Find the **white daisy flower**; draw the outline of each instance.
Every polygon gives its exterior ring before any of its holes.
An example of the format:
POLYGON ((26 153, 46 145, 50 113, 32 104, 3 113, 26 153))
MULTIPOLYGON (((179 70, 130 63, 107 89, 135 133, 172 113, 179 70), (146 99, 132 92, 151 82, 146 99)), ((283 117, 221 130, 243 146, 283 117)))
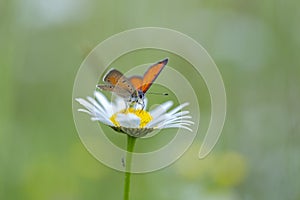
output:
POLYGON ((88 95, 87 99, 77 98, 75 100, 85 107, 85 109, 77 109, 79 111, 87 113, 91 116, 91 120, 100 122, 104 124, 109 126, 118 132, 122 132, 134 137, 142 137, 146 135, 156 129, 173 128, 183 128, 192 131, 189 126, 195 123, 190 120, 192 118, 189 114, 189 111, 183 111, 181 110, 189 104, 187 103, 181 104, 172 110, 168 111, 174 103, 172 101, 168 101, 162 104, 154 109, 150 111, 146 111, 147 104, 147 100, 145 100, 145 104, 142 110, 139 106, 127 108, 125 101, 121 98, 117 97, 115 101, 111 103, 100 91, 95 91, 94 94, 95 98, 89 97, 88 95))

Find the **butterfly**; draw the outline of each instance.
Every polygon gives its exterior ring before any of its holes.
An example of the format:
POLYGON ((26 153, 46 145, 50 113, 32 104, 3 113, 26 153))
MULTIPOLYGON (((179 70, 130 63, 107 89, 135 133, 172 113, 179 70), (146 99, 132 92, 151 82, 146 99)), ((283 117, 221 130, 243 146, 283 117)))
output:
POLYGON ((160 73, 168 62, 168 58, 165 59, 154 64, 150 66, 143 76, 132 76, 128 78, 119 71, 115 69, 110 69, 104 77, 103 80, 105 84, 98 84, 96 87, 102 90, 112 92, 117 95, 123 98, 131 105, 136 103, 142 105, 142 110, 144 107, 144 102, 145 94, 149 89, 160 73))

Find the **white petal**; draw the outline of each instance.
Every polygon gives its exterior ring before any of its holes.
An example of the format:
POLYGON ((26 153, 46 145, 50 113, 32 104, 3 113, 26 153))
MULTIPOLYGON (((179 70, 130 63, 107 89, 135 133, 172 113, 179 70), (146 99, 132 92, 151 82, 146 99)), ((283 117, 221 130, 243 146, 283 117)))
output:
POLYGON ((146 127, 148 127, 148 128, 157 126, 157 124, 164 122, 167 118, 168 120, 168 116, 169 115, 166 114, 162 115, 156 118, 152 117, 155 118, 147 124, 146 127))
MULTIPOLYGON (((95 118, 98 118, 98 121, 100 121, 106 124, 111 125, 112 123, 110 122, 108 114, 102 109, 98 109, 99 107, 93 105, 89 102, 83 99, 76 99, 76 101, 77 101, 87 109, 89 110, 82 109, 78 109, 78 111, 88 113, 90 115, 91 115, 93 121, 95 121, 95 118)), ((86 97, 91 100, 92 98, 90 97, 86 97)), ((97 105, 99 105, 98 103, 97 105)))
POLYGON ((110 103, 105 96, 101 93, 97 91, 96 92, 95 90, 94 95, 99 104, 101 104, 104 109, 105 109, 106 113, 110 116, 114 113, 113 112, 111 101, 110 103))
POLYGON ((84 109, 78 109, 79 112, 83 112, 88 114, 91 115, 93 114, 89 111, 84 109))
POLYGON ((182 120, 185 119, 189 119, 192 117, 190 116, 186 116, 176 117, 178 118, 170 116, 169 115, 168 113, 164 115, 159 117, 156 119, 155 119, 148 123, 146 127, 154 127, 161 126, 165 124, 173 123, 188 122, 193 123, 192 121, 186 120, 182 120))
POLYGON ((171 115, 173 116, 177 116, 175 117, 180 116, 184 116, 190 113, 189 111, 180 111, 182 112, 178 112, 174 114, 171 115))
POLYGON ((158 117, 162 114, 166 112, 167 112, 167 111, 173 104, 173 102, 172 101, 168 101, 158 106, 154 109, 150 111, 150 114, 154 119, 158 117))
POLYGON ((189 111, 184 111, 178 112, 179 110, 188 105, 188 103, 181 104, 171 111, 167 113, 165 113, 167 109, 169 109, 173 104, 173 102, 169 101, 167 102, 166 102, 160 106, 159 106, 152 111, 150 111, 150 113, 154 119, 146 125, 148 126, 146 127, 151 127, 158 126, 156 125, 163 122, 166 120, 173 119, 177 117, 177 116, 184 115, 189 113, 189 111), (179 113, 176 113, 177 112, 179 113), (163 114, 164 113, 166 114, 163 114))
POLYGON ((194 122, 190 121, 174 121, 172 122, 164 123, 164 125, 179 124, 184 125, 188 125, 189 126, 194 124, 194 122))
POLYGON ((80 98, 76 98, 75 100, 79 103, 85 107, 90 111, 92 111, 94 106, 92 106, 89 102, 84 99, 80 98))
POLYGON ((189 120, 185 120, 183 119, 188 118, 191 116, 183 116, 179 118, 175 118, 168 120, 164 121, 165 124, 177 122, 178 123, 185 122, 189 122, 193 123, 193 122, 189 120))
POLYGON ((169 125, 158 127, 159 129, 166 128, 183 128, 188 130, 192 132, 192 129, 188 128, 188 127, 177 124, 175 125, 169 125))
POLYGON ((165 120, 161 120, 165 123, 166 123, 176 120, 191 119, 191 117, 189 116, 182 116, 178 117, 168 116, 167 117, 165 120))
POLYGON ((82 105, 89 111, 90 111, 91 115, 95 115, 95 113, 99 112, 95 106, 94 106, 89 102, 83 99, 76 99, 76 101, 77 101, 82 105))
POLYGON ((163 126, 177 125, 186 126, 190 126, 193 124, 187 123, 171 123, 167 124, 163 124, 163 126))
POLYGON ((106 113, 105 109, 93 98, 88 96, 87 98, 92 104, 94 106, 102 113, 106 113))
POLYGON ((115 101, 116 101, 114 110, 117 112, 118 112, 126 108, 126 103, 124 99, 122 98, 117 97, 115 101))
POLYGON ((120 126, 126 127, 129 128, 138 128, 140 124, 140 118, 137 116, 133 114, 129 113, 130 114, 126 114, 119 113, 116 117, 116 121, 119 122, 120 126))
POLYGON ((111 126, 115 126, 110 120, 106 118, 102 118, 98 116, 99 117, 91 117, 91 120, 94 121, 99 121, 104 124, 111 126))
POLYGON ((189 105, 189 103, 186 103, 182 104, 177 107, 168 113, 171 115, 175 114, 177 112, 188 105, 189 105))
MULTIPOLYGON (((167 111, 163 110, 159 110, 155 109, 153 113, 156 115, 152 121, 147 124, 147 127, 156 127, 160 129, 165 128, 183 128, 191 131, 193 130, 186 126, 189 126, 195 123, 189 120, 187 120, 192 118, 192 117, 186 114, 189 114, 189 111, 179 111, 183 108, 189 104, 185 103, 178 106, 169 112, 165 113, 167 111)), ((167 104, 165 102, 164 106, 168 106, 170 107, 163 107, 168 109, 171 107, 167 104)), ((160 105, 158 109, 161 109, 160 105)))

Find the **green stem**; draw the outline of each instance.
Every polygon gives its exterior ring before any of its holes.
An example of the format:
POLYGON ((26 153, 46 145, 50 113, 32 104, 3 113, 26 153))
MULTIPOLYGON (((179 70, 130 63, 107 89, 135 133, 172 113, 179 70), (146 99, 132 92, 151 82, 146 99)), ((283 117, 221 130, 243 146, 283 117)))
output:
POLYGON ((131 168, 132 154, 134 147, 136 139, 136 138, 129 135, 127 135, 127 150, 125 168, 126 172, 125 173, 124 193, 124 200, 129 200, 130 187, 130 183, 131 171, 130 173, 131 168))

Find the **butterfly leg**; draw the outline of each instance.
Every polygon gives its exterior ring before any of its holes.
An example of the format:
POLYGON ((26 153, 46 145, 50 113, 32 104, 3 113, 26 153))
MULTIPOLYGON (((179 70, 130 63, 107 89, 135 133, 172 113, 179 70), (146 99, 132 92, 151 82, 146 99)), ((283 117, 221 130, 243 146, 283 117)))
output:
POLYGON ((126 106, 125 110, 128 110, 131 106, 131 102, 129 101, 127 101, 125 102, 126 106))
POLYGON ((141 104, 142 108, 141 110, 144 110, 145 105, 143 100, 140 104, 141 104))

